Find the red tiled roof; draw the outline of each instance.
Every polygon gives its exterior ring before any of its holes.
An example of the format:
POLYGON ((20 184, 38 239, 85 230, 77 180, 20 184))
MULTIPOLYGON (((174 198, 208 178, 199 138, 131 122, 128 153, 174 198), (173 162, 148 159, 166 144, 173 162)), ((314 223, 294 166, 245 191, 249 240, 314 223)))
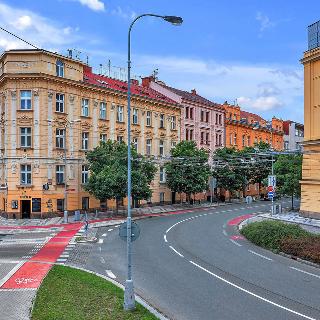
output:
MULTIPOLYGON (((127 82, 96 74, 92 72, 90 67, 86 67, 84 70, 84 82, 87 83, 98 86, 124 92, 125 94, 127 91, 127 82)), ((132 95, 136 95, 151 99, 152 99, 166 103, 177 105, 177 103, 169 98, 154 90, 150 88, 144 87, 138 84, 131 83, 131 91, 132 95)))
POLYGON ((243 118, 249 119, 247 118, 252 117, 254 121, 260 122, 262 121, 266 121, 263 118, 256 114, 244 111, 241 110, 240 113, 241 120, 243 118))
POLYGON ((161 83, 158 83, 158 84, 171 91, 182 97, 182 99, 183 99, 201 104, 211 107, 222 109, 224 112, 224 108, 219 104, 213 102, 201 96, 194 92, 194 93, 170 87, 161 83))

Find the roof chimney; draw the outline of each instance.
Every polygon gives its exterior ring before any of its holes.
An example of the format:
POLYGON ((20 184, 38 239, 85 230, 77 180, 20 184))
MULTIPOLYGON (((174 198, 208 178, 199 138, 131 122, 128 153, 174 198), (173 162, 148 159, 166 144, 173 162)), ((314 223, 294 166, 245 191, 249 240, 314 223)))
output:
POLYGON ((197 95, 196 89, 192 89, 191 92, 193 95, 197 95))
POLYGON ((155 80, 154 76, 150 76, 142 78, 142 86, 145 87, 150 87, 150 83, 153 82, 155 82, 155 80))

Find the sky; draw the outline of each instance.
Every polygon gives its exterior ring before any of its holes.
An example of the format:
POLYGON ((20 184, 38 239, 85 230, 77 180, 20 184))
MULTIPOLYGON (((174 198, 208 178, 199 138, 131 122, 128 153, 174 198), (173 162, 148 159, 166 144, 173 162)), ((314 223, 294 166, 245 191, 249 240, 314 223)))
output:
MULTIPOLYGON (((303 67, 299 62, 307 48, 307 26, 320 19, 320 1, 308 0, 308 6, 302 0, 230 0, 226 1, 210 0, 48 0, 16 0, 0 1, 0 26, 9 30, 39 47, 66 55, 68 49, 75 49, 81 52, 78 56, 85 61, 87 55, 90 64, 97 72, 101 71, 108 74, 108 60, 111 65, 111 76, 124 78, 127 59, 127 34, 130 23, 138 15, 144 13, 181 16, 185 22, 179 28, 157 18, 143 18, 136 23, 132 32, 132 59, 133 73, 136 77, 149 75, 157 68, 158 79, 164 81, 167 85, 189 91, 196 88, 197 93, 217 103, 237 103, 245 110, 256 113, 269 120, 274 116, 303 123, 303 67)), ((28 47, 23 43, 0 31, 0 50, 28 47)))

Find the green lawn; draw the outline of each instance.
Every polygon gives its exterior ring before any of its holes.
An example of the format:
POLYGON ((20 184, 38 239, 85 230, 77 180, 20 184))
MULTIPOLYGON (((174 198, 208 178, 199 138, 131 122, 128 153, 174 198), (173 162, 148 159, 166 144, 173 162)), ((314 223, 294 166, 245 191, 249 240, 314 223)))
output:
POLYGON ((125 312, 123 309, 123 291, 111 283, 95 275, 79 270, 63 266, 54 266, 50 271, 38 290, 31 318, 33 320, 130 320, 153 320, 158 319, 138 303, 134 312, 125 312))

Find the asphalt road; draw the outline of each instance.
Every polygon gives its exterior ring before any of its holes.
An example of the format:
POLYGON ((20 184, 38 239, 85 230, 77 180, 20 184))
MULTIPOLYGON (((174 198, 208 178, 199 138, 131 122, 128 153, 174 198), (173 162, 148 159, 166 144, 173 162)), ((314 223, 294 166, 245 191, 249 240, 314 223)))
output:
MULTIPOLYGON (((138 223, 141 229, 141 237, 133 243, 133 277, 136 292, 157 309, 171 319, 182 320, 190 320, 233 319, 242 320, 320 319, 320 270, 269 252, 253 245, 244 239, 239 238, 235 227, 228 225, 228 221, 238 216, 268 210, 269 202, 258 202, 251 205, 231 205, 187 214, 141 220, 138 223)), ((118 236, 118 228, 111 227, 99 229, 100 240, 91 251, 86 267, 101 274, 108 275, 123 283, 126 277, 126 245, 118 236)))

